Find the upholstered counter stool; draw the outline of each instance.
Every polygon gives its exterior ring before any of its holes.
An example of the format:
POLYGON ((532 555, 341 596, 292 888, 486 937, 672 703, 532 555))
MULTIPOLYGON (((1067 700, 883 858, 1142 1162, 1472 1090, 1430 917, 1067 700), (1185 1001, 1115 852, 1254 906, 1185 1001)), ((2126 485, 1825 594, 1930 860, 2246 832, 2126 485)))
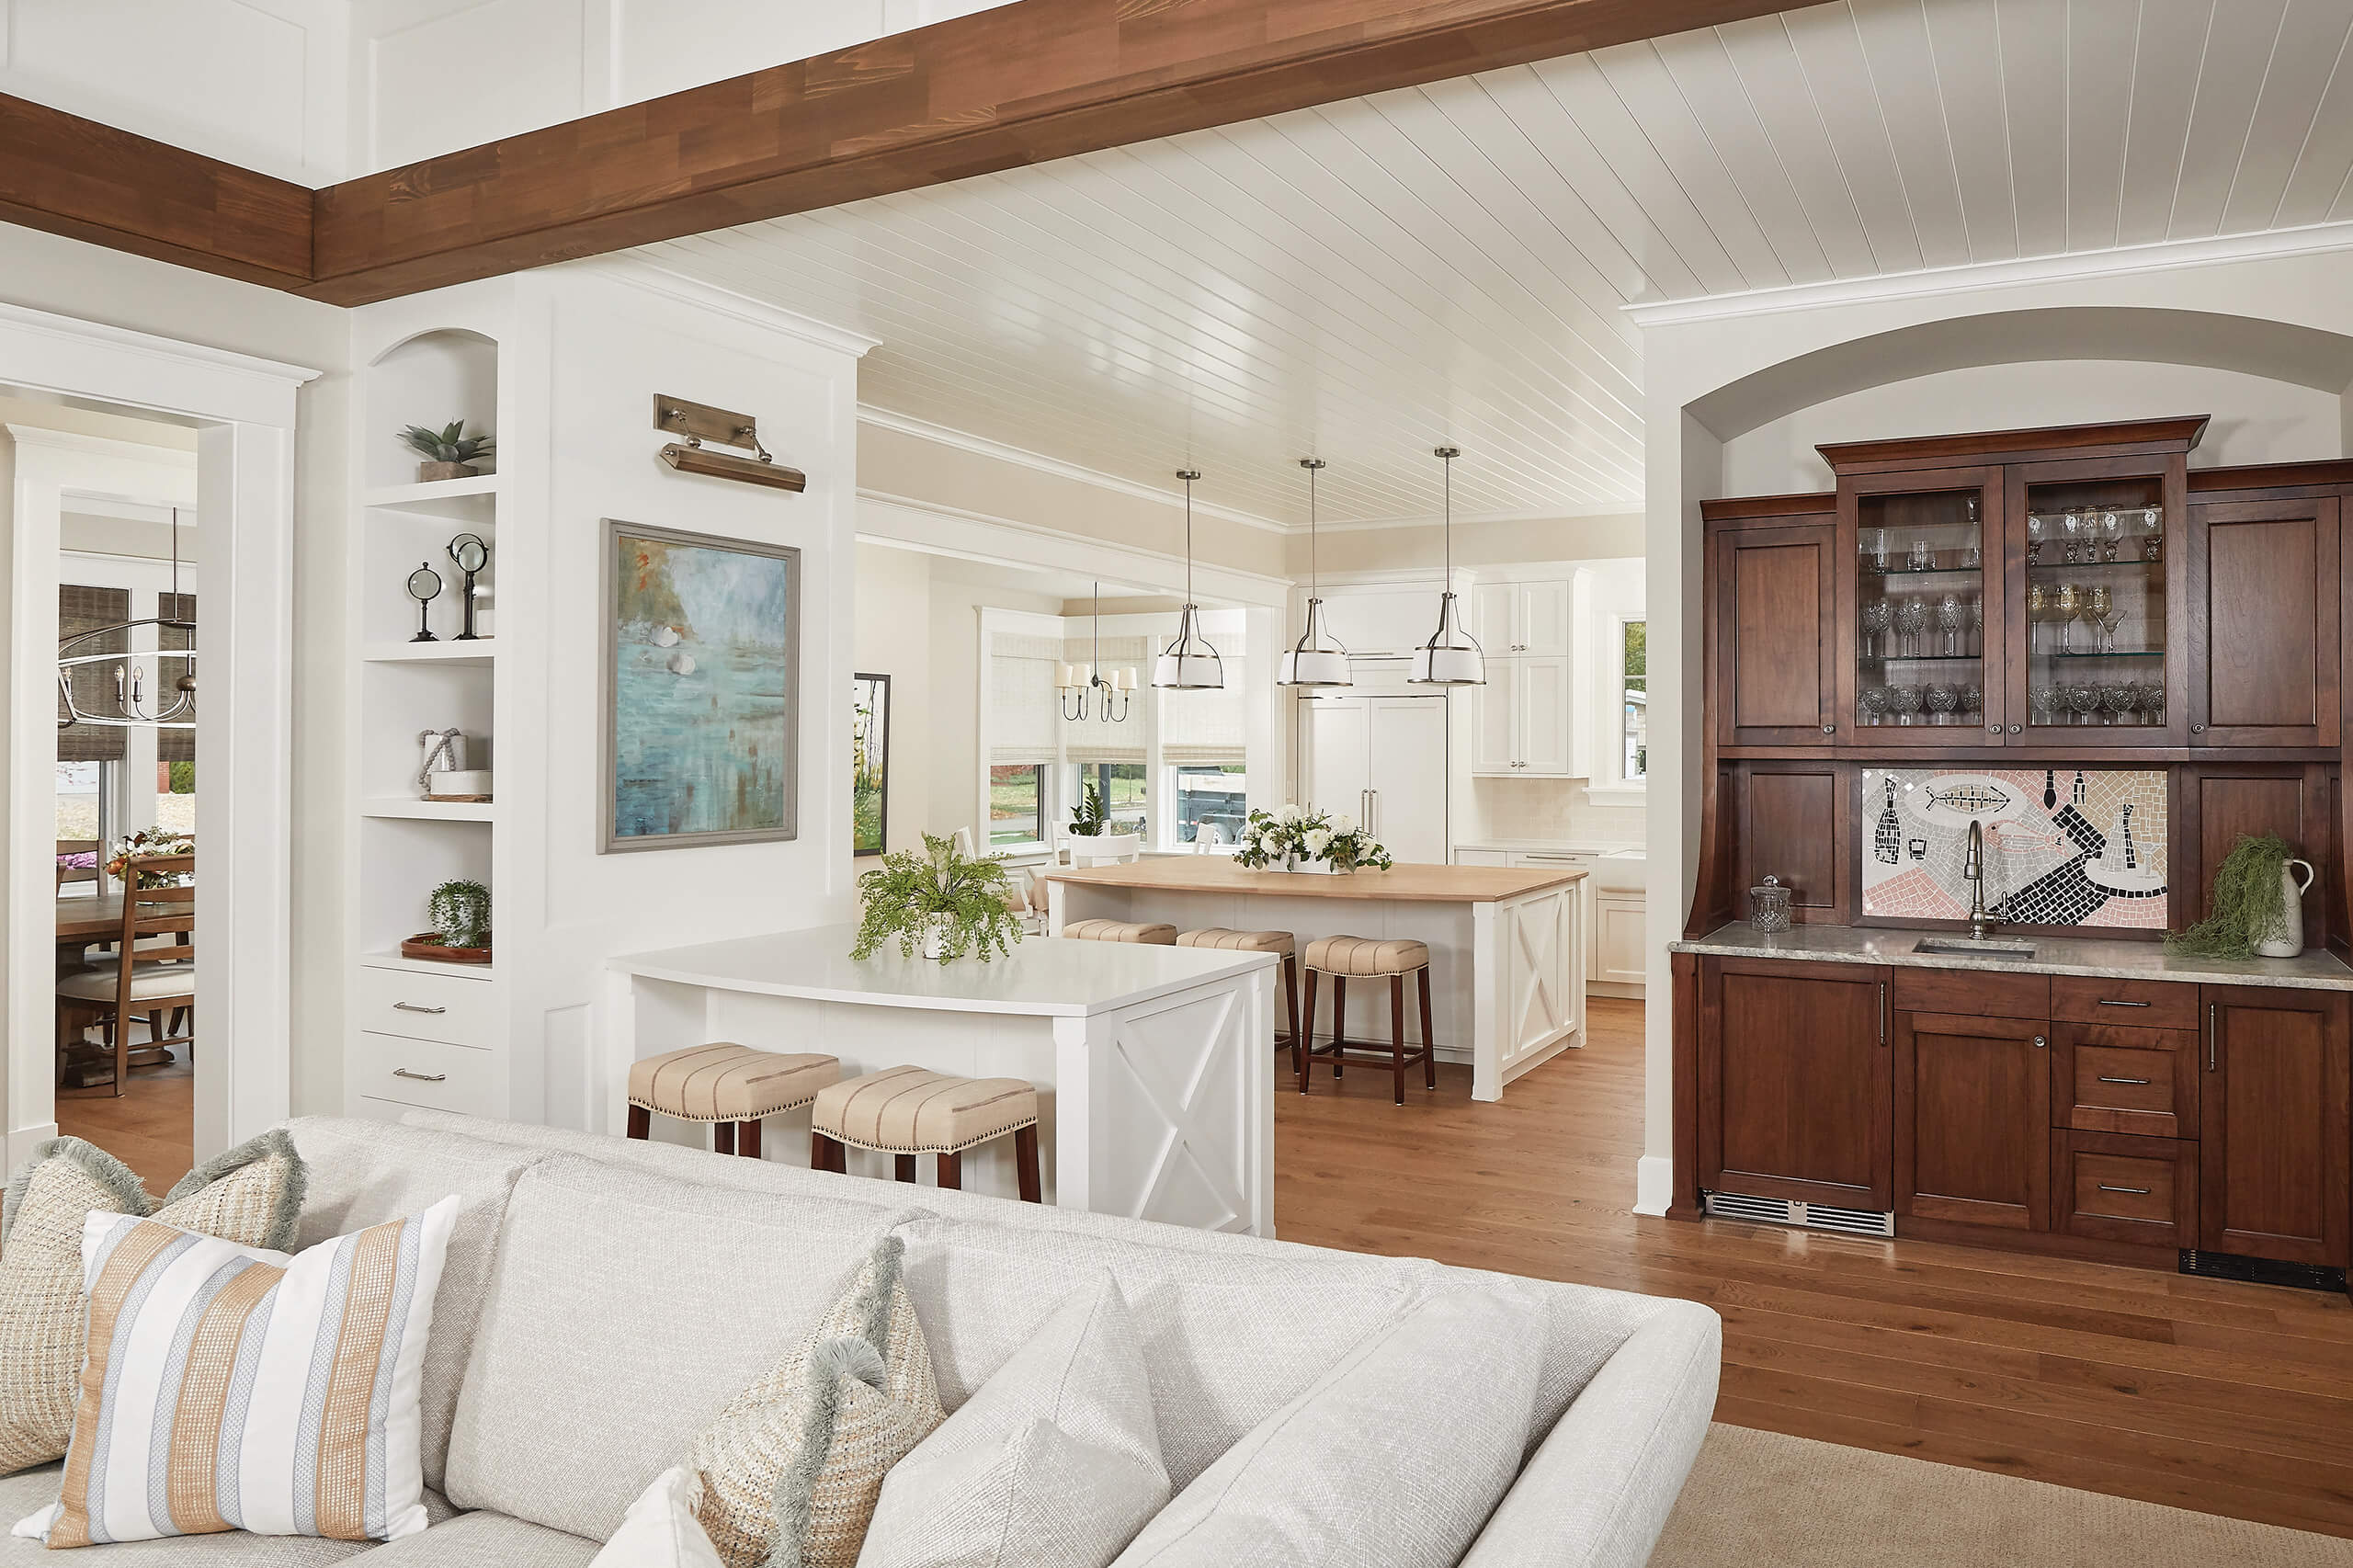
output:
POLYGON ((1038 1140, 1039 1100, 1033 1085, 1011 1078, 971 1079, 934 1073, 913 1066, 901 1066, 833 1084, 817 1096, 812 1114, 812 1167, 845 1173, 847 1146, 892 1154, 896 1181, 915 1183, 917 1155, 936 1155, 938 1187, 960 1189, 963 1153, 1008 1133, 1014 1138, 1019 1193, 1022 1201, 1043 1202, 1038 1140))
POLYGON ((1176 926, 1164 923, 1131 923, 1103 919, 1087 919, 1068 923, 1060 935, 1072 939, 1155 945, 1176 945, 1178 941, 1176 926))
POLYGON ((840 1061, 832 1055, 769 1052, 733 1042, 713 1042, 633 1062, 628 1081, 629 1138, 649 1140, 653 1114, 713 1126, 713 1152, 761 1157, 761 1119, 808 1106, 840 1077, 840 1061))
POLYGON ((1217 927, 1185 931, 1176 937, 1176 946, 1277 954, 1279 958, 1285 1028, 1277 1031, 1274 1043, 1278 1051, 1288 1045, 1292 1051, 1295 1075, 1303 1069, 1300 1055, 1301 1013, 1298 959, 1293 933, 1278 930, 1244 931, 1217 927))
POLYGON ((1419 940, 1331 936, 1310 942, 1304 957, 1306 1061, 1299 1074, 1301 1094, 1308 1093, 1315 1058, 1329 1058, 1336 1080, 1341 1076, 1348 1051, 1387 1056, 1393 1076, 1395 1104, 1404 1105, 1405 1067, 1415 1060, 1423 1062, 1426 1089, 1436 1090, 1437 1083, 1432 1040, 1432 1008, 1428 948, 1419 940), (1371 1041, 1349 1041, 1345 1031, 1345 992, 1350 979, 1384 979, 1390 983, 1393 1039, 1386 1048, 1371 1041), (1313 1030, 1319 973, 1333 978, 1333 1039, 1327 1047, 1314 1044, 1313 1030), (1405 979, 1418 973, 1421 1041, 1416 1051, 1407 1051, 1405 1037, 1405 979))

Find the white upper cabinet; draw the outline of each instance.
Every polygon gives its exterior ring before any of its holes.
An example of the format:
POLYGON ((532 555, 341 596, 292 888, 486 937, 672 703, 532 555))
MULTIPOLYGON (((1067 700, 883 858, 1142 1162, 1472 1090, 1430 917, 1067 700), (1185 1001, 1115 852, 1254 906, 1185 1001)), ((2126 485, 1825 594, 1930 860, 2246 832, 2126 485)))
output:
POLYGON ((1565 778, 1571 776, 1569 662, 1566 658, 1490 658, 1486 667, 1486 684, 1476 690, 1472 772, 1481 776, 1523 778, 1565 778))
POLYGON ((1566 579, 1485 584, 1474 588, 1473 604, 1476 633, 1488 657, 1564 657, 1570 653, 1571 585, 1566 579))

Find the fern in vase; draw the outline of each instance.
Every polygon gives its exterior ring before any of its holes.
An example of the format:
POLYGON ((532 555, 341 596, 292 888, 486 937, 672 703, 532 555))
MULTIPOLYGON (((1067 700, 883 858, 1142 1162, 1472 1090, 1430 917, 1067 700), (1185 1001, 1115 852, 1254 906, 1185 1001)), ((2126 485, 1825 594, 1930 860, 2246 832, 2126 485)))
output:
POLYGON ((895 937, 903 957, 912 959, 919 952, 943 962, 971 955, 985 960, 1005 953, 1023 937, 1012 907, 1016 894, 999 857, 975 858, 960 854, 952 839, 925 835, 924 852, 902 851, 883 855, 881 864, 858 877, 863 907, 852 958, 868 959, 895 937))

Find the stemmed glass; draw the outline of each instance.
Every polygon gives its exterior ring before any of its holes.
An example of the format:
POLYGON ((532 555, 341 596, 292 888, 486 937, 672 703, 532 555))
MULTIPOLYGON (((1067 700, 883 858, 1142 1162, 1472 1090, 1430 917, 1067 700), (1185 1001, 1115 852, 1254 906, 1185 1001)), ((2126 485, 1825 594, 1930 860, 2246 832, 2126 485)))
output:
POLYGON ((1945 635, 1944 652, 1949 656, 1958 655, 1960 652, 1959 635, 1966 613, 1958 594, 1948 592, 1939 599, 1936 611, 1937 624, 1945 635))
POLYGON ((1959 692, 1954 686, 1947 684, 1931 684, 1926 687, 1923 695, 1926 708, 1932 716, 1931 722, 1941 725, 1950 722, 1950 717, 1960 707, 1959 692))
POLYGON ((2142 683, 2137 689, 2135 706, 2146 723, 2159 725, 2163 724, 2165 696, 2162 682, 2142 683))
POLYGON ((1865 636, 1865 656, 1881 656, 1884 652, 1881 640, 1891 628, 1893 611, 1892 605, 1883 597, 1863 605, 1859 612, 1859 621, 1865 636))
POLYGON ((2120 621, 2120 616, 2111 621, 2111 613, 2114 609, 2112 590, 2105 584, 2095 584, 2088 589, 2084 615, 2099 631, 2096 644, 2098 653, 2114 652, 2109 635, 2112 625, 2120 621))
POLYGON ((1981 655, 1984 652, 1984 604, 1983 595, 1972 597, 1968 608, 1969 621, 1972 633, 1972 645, 1981 655))
POLYGON ((1959 696, 1961 711, 1970 715, 1981 715, 1984 708, 1984 690, 1981 685, 1973 682, 1962 685, 1959 696))
POLYGON ((2026 529, 2029 541, 2027 556, 2029 564, 2039 564, 2040 550, 2051 530, 2051 521, 2043 515, 2029 513, 2027 519, 2026 529))
POLYGON ((2066 703, 2078 723, 2084 722, 2098 709, 2101 699, 2099 688, 2089 685, 2079 685, 2063 687, 2066 703))
POLYGON ((2058 585, 2055 605, 2060 631, 2060 653, 2072 653, 2072 625, 2085 608, 2085 597, 2080 586, 2071 582, 2058 585))
POLYGON ((1922 690, 1916 686, 1895 686, 1889 689, 1889 707, 1898 715, 1898 725, 1909 726, 1913 716, 1921 711, 1924 701, 1922 690))
POLYGON ((2111 509, 2104 513, 2099 520, 2099 528, 2102 543, 2102 559, 2112 562, 2119 559, 2123 526, 2121 516, 2111 509))
POLYGON ((2052 607, 2052 596, 2042 583, 2037 582, 2029 584, 2027 596, 2027 605, 2029 626, 2029 652, 2037 651, 2034 628, 2047 619, 2047 613, 2052 607))
POLYGON ((2160 513, 2157 508, 2150 507, 2143 510, 2139 516, 2138 528, 2142 541, 2142 560, 2154 563, 2161 559, 2160 513))
POLYGON ((2128 721, 2137 703, 2137 690, 2131 683, 2120 683, 2105 686, 2100 690, 2101 708, 2110 716, 2109 722, 2114 723, 2128 721))
POLYGON ((2064 561, 2071 565, 2082 562, 2082 543, 2085 538, 2086 517, 2081 509, 2070 508, 2061 517, 2061 531, 2064 543, 2064 561))
POLYGON ((1893 613, 1894 630, 1904 638, 1904 648, 1907 655, 1917 653, 1917 639, 1925 631, 1928 619, 1927 604, 1924 599, 1915 597, 1903 600, 1893 613))
POLYGON ((1869 726, 1879 726, 1889 708, 1890 692, 1887 687, 1875 685, 1863 687, 1858 694, 1859 704, 1862 712, 1862 722, 1869 726))
POLYGON ((2029 693, 2029 705, 2036 724, 2048 726, 2053 723, 2056 712, 2060 705, 2058 689, 2050 684, 2030 687, 2029 693))

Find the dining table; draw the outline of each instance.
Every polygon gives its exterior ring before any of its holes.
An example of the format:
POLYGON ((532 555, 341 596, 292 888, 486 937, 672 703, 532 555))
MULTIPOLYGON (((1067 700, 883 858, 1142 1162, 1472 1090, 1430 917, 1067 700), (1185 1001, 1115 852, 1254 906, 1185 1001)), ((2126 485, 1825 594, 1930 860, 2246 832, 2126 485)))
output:
POLYGON ((119 937, 123 917, 123 897, 119 892, 97 895, 60 896, 56 899, 56 939, 59 947, 82 946, 119 937))

